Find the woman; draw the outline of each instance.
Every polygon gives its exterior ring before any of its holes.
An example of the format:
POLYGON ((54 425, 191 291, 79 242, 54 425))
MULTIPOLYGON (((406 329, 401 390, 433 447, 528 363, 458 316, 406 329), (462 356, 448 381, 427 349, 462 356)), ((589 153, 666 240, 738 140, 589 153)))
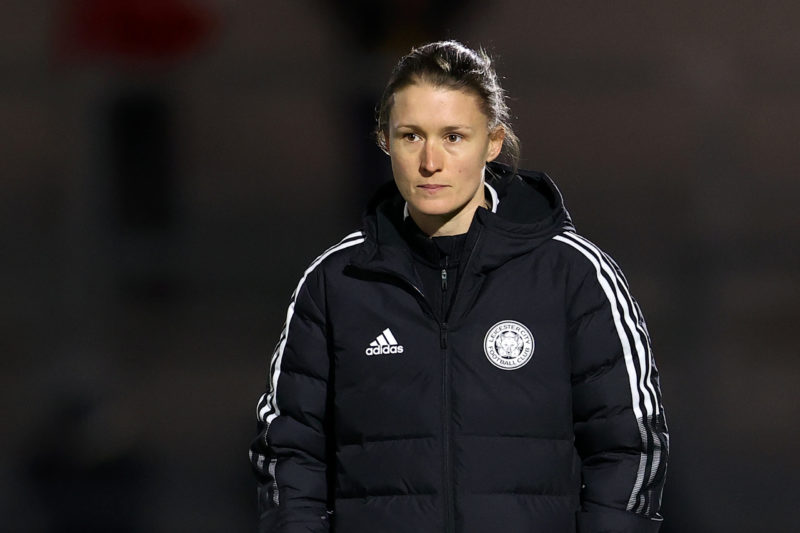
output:
POLYGON ((454 41, 430 43, 412 51, 396 65, 378 108, 377 141, 390 158, 395 181, 383 187, 368 208, 362 227, 322 254, 306 270, 293 295, 283 331, 271 361, 268 389, 258 403, 259 434, 250 450, 258 478, 262 530, 281 533, 335 531, 339 533, 390 532, 648 532, 657 531, 669 440, 645 321, 617 264, 590 242, 576 234, 555 184, 543 173, 517 171, 518 143, 508 122, 509 112, 489 58, 454 41), (493 162, 506 147, 512 166, 493 162))

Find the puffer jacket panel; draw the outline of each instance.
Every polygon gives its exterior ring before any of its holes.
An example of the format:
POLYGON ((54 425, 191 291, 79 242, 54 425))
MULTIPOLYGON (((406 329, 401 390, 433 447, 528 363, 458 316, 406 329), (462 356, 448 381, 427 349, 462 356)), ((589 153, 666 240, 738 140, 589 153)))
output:
MULTIPOLYGON (((450 310, 434 309, 423 291, 410 246, 402 232, 403 201, 395 188, 386 186, 365 218, 363 231, 352 233, 318 257, 304 273, 291 300, 284 329, 270 361, 269 385, 257 405, 259 431, 251 447, 251 460, 260 484, 261 529, 275 533, 316 532, 333 533, 599 533, 607 531, 656 532, 660 524, 659 508, 670 446, 655 364, 644 319, 617 264, 600 249, 575 232, 557 189, 544 173, 519 172, 493 165, 492 209, 478 209, 466 237, 455 286, 441 286, 452 294, 450 310)), ((426 291, 436 287, 426 278, 426 291)))
POLYGON ((334 367, 332 380, 335 436, 337 517, 348 514, 346 509, 355 507, 367 511, 394 501, 393 496, 408 505, 419 496, 422 508, 431 495, 441 493, 441 426, 439 412, 442 383, 438 354, 422 347, 438 345, 438 326, 421 311, 420 302, 411 290, 390 283, 363 280, 355 276, 342 275, 331 285, 329 313, 339 318, 330 326, 329 337, 334 367))
POLYGON ((508 493, 468 495, 461 498, 462 505, 457 516, 457 533, 485 533, 490 532, 527 533, 572 533, 576 531, 576 521, 574 509, 578 504, 576 495, 569 495, 547 498, 542 498, 537 495, 508 493))
POLYGON ((441 533, 445 531, 441 514, 442 501, 439 495, 430 494, 409 496, 398 495, 384 496, 374 496, 362 498, 337 498, 332 531, 347 533, 441 533))

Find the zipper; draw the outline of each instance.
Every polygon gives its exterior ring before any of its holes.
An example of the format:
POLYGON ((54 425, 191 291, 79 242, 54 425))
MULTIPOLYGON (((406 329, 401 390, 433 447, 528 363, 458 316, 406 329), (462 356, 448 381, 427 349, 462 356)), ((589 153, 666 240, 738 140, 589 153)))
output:
POLYGON ((442 289, 441 300, 441 320, 446 320, 447 312, 447 258, 445 258, 445 264, 441 271, 441 285, 442 289))
POLYGON ((447 351, 447 322, 440 322, 440 344, 442 356, 442 395, 443 399, 442 408, 443 440, 443 475, 444 497, 444 516, 445 532, 450 533, 455 532, 454 515, 454 489, 451 459, 451 432, 449 370, 447 351))
MULTIPOLYGON (((372 269, 373 272, 378 272, 401 280, 413 290, 415 294, 427 309, 431 316, 438 322, 440 331, 440 347, 442 359, 442 397, 443 455, 444 519, 444 533, 455 533, 454 486, 451 456, 451 444, 452 436, 450 408, 449 363, 447 353, 447 335, 448 329, 446 299, 448 287, 447 263, 445 259, 445 264, 441 271, 442 304, 441 315, 437 318, 434 307, 418 286, 405 277, 391 271, 383 269, 372 269)), ((472 257, 472 252, 468 259, 472 257)))
POLYGON ((447 293, 448 289, 448 276, 447 272, 448 256, 444 255, 441 272, 441 303, 440 326, 440 346, 442 357, 442 399, 443 455, 444 518, 445 532, 450 533, 455 531, 454 516, 454 489, 451 454, 451 433, 449 360, 447 350, 447 335, 448 329, 447 317, 449 313, 447 293))

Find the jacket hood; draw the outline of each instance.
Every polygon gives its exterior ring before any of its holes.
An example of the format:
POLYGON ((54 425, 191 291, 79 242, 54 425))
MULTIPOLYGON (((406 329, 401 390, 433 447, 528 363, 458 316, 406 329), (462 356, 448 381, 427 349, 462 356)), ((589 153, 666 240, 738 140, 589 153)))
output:
MULTIPOLYGON (((542 232, 548 233, 550 229, 555 230, 548 237, 563 230, 565 226, 574 229, 569 215, 564 205, 563 197, 552 179, 543 172, 524 170, 518 170, 515 174, 508 165, 492 162, 487 165, 486 184, 497 193, 498 203, 492 209, 494 216, 490 225, 500 230, 522 235, 526 238, 534 238, 542 232)), ((480 210, 479 215, 488 215, 488 211, 480 210)))
MULTIPOLYGON (((527 253, 565 229, 574 229, 560 192, 552 180, 544 172, 518 170, 515 174, 508 165, 494 162, 487 164, 485 180, 488 196, 492 198, 492 209, 478 209, 468 232, 467 245, 474 245, 472 267, 478 271, 490 270, 517 256, 527 253)), ((365 246, 354 260, 354 264, 364 266, 369 264, 380 269, 380 263, 398 265, 397 261, 410 260, 410 253, 402 235, 405 202, 392 181, 383 185, 368 204, 363 220, 363 229, 366 237, 365 246)))

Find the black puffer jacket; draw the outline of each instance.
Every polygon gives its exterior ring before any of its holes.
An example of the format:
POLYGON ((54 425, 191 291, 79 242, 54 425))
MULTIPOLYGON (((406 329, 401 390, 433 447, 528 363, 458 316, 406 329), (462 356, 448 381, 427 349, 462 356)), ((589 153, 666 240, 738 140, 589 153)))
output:
POLYGON ((365 218, 363 231, 351 234, 317 258, 305 272, 292 297, 283 332, 271 360, 268 389, 258 403, 259 433, 251 448, 251 459, 258 477, 262 532, 289 533, 334 531, 338 533, 465 533, 656 532, 667 460, 668 438, 658 377, 643 316, 615 262, 574 230, 559 193, 547 175, 526 171, 512 177, 507 168, 493 163, 486 197, 492 196, 492 211, 479 209, 468 232, 457 287, 441 287, 455 291, 448 316, 440 316, 427 299, 402 230, 403 202, 393 185, 388 185, 365 218))

